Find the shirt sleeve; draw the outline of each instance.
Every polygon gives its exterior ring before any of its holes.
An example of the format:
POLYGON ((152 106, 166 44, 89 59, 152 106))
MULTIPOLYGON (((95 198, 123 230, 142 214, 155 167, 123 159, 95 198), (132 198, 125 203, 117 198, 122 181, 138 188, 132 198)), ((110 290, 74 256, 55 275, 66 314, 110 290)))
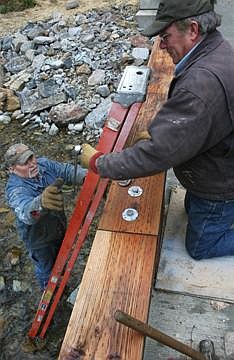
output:
POLYGON ((30 225, 35 224, 43 214, 47 211, 41 208, 41 195, 33 197, 25 187, 17 187, 7 192, 7 198, 9 205, 13 210, 18 219, 26 224, 30 225))
POLYGON ((100 156, 96 161, 96 165, 98 172, 102 177, 106 177, 117 180, 149 176, 159 173, 186 161, 205 149, 206 139, 210 131, 211 125, 211 117, 206 106, 201 99, 192 93, 180 91, 175 96, 167 101, 152 121, 148 129, 151 139, 138 141, 136 144, 118 153, 112 153, 100 156))
POLYGON ((56 177, 59 178, 59 177, 63 179, 65 184, 67 185, 78 184, 82 184, 84 181, 84 179, 87 174, 87 169, 85 169, 78 164, 77 164, 76 168, 74 165, 67 163, 61 163, 57 161, 52 160, 48 160, 49 168, 55 175, 56 173, 56 177), (75 167, 76 169, 76 175, 75 172, 75 167))

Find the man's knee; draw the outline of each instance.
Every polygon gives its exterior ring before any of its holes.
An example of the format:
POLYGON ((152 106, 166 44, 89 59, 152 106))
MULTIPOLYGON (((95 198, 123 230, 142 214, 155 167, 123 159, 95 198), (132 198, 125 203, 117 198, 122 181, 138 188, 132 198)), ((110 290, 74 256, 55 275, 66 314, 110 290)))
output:
POLYGON ((197 253, 196 252, 194 249, 192 251, 191 249, 186 247, 186 249, 188 253, 193 259, 198 261, 203 259, 206 258, 197 253))
POLYGON ((192 242, 186 238, 185 245, 186 249, 188 253, 193 259, 198 261, 206 258, 206 253, 199 248, 197 240, 192 242))

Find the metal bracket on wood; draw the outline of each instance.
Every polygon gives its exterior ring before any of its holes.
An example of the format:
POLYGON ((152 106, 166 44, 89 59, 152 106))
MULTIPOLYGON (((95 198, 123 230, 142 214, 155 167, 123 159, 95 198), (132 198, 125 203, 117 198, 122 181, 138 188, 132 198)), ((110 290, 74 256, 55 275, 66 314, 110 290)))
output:
POLYGON ((120 81, 119 85, 117 89, 117 94, 114 96, 113 101, 119 103, 124 107, 128 107, 134 103, 139 102, 144 102, 146 94, 148 82, 150 74, 150 68, 147 67, 127 66, 120 81))

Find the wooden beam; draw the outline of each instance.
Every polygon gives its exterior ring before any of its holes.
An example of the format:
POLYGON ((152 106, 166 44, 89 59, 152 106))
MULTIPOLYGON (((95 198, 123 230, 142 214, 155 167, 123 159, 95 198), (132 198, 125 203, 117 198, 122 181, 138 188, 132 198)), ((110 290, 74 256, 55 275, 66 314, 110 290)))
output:
POLYGON ((60 359, 65 359, 71 348, 76 349, 77 352, 83 355, 82 359, 134 359, 138 359, 143 350, 143 345, 142 336, 129 329, 124 327, 116 322, 114 318, 114 312, 118 309, 129 312, 139 318, 147 318, 148 308, 148 301, 150 294, 150 289, 142 274, 152 274, 154 263, 152 260, 152 253, 155 253, 157 239, 153 237, 138 235, 133 236, 130 234, 106 232, 99 230, 96 235, 86 267, 73 312, 64 341, 64 345, 61 352, 60 359), (131 257, 132 249, 138 253, 138 257, 131 257))
MULTIPOLYGON (((163 198, 165 179, 165 173, 147 178, 137 179, 132 183, 143 187, 143 195, 139 198, 131 198, 127 193, 127 188, 121 188, 116 182, 112 182, 100 223, 92 247, 75 304, 60 353, 59 360, 69 360, 69 354, 73 354, 75 359, 93 359, 100 360, 109 359, 138 360, 143 357, 144 337, 132 330, 116 322, 114 318, 114 312, 118 309, 128 313, 132 316, 146 322, 148 317, 152 280, 154 273, 155 261, 159 256, 160 223, 163 205, 163 198), (138 210, 139 216, 136 221, 128 222, 122 219, 122 211, 128 207, 133 207, 138 210)), ((166 54, 160 51, 157 43, 155 42, 149 64, 152 70, 151 81, 148 87, 146 100, 142 106, 135 125, 127 142, 131 143, 136 131, 144 129, 159 109, 166 97, 173 69, 172 63, 166 54)))

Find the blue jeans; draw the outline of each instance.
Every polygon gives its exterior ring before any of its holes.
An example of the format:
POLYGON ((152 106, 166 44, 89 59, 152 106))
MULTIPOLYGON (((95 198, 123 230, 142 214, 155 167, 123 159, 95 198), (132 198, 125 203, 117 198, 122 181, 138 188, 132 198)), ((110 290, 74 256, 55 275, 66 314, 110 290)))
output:
POLYGON ((30 256, 34 264, 35 272, 37 279, 42 290, 44 290, 48 282, 53 266, 60 248, 62 241, 62 240, 56 242, 56 244, 46 245, 43 248, 39 249, 31 250, 30 252, 30 256))
POLYGON ((234 255, 234 228, 232 228, 234 220, 234 200, 214 201, 208 200, 194 196, 194 195, 187 191, 185 198, 185 207, 188 217, 188 221, 185 244, 188 252, 191 257, 197 260, 230 255, 234 255))

